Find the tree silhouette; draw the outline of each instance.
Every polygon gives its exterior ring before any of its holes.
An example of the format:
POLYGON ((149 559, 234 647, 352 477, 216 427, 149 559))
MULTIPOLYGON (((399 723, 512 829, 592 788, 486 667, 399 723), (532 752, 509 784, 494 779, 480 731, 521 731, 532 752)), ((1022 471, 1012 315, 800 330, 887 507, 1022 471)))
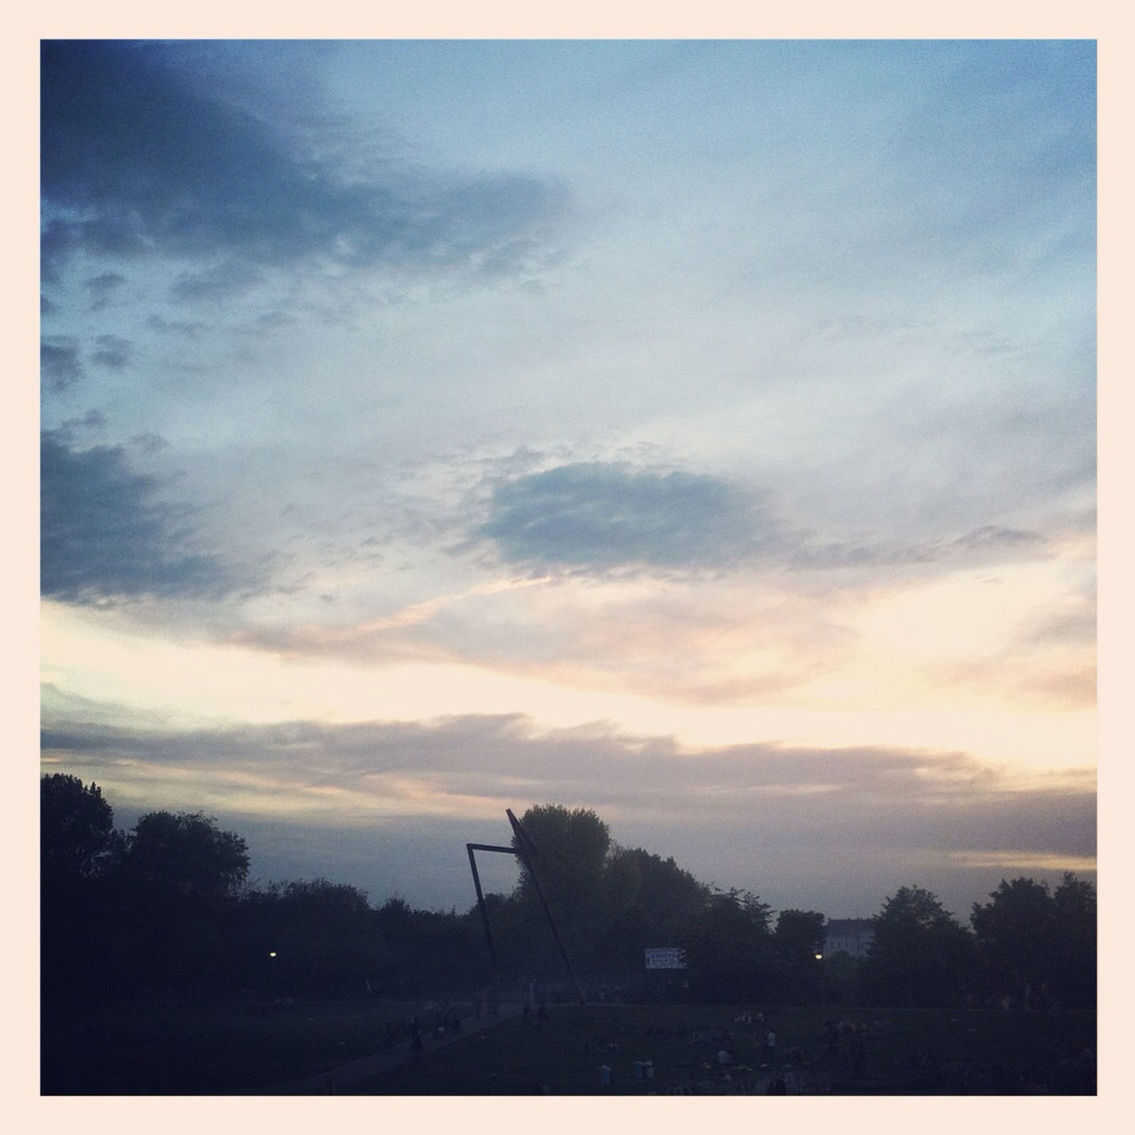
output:
POLYGON ((971 920, 987 993, 996 1001, 1022 1008, 1044 1008, 1058 1001, 1085 1007, 1095 1004, 1096 954, 1096 901, 1094 887, 1068 872, 1052 895, 1046 883, 1023 877, 1001 882, 986 904, 973 904, 971 920))
POLYGON ((700 918, 696 921, 683 945, 687 961, 691 988, 704 998, 730 1004, 764 998, 771 989, 772 959, 771 936, 769 932, 770 907, 753 894, 732 889, 712 892, 700 918))
POLYGON ((604 929, 599 948, 602 958, 609 963, 634 968, 642 967, 645 948, 651 946, 675 946, 687 938, 695 922, 705 910, 711 890, 677 865, 672 858, 664 859, 640 848, 628 849, 616 847, 609 856, 604 873, 604 929))
MULTIPOLYGON (((522 817, 520 822, 534 844, 533 864, 545 893, 549 898, 570 906, 587 905, 598 899, 611 840, 607 825, 590 809, 569 809, 561 805, 549 804, 530 807, 522 817)), ((521 857, 521 872, 517 887, 518 896, 525 899, 535 888, 526 861, 521 857)), ((512 844, 517 848, 517 838, 514 834, 512 844)))
POLYGON ((1077 879, 1073 873, 1065 873, 1053 896, 1056 913, 1054 932, 1054 968, 1057 975, 1053 984, 1055 994, 1071 1006, 1095 1009, 1097 1000, 1097 900, 1095 887, 1089 882, 1077 879))
POLYGON ((115 847, 113 812, 95 783, 85 786, 75 775, 51 774, 41 778, 40 812, 41 868, 45 883, 69 879, 90 878, 104 868, 115 847))
POLYGON ((972 982, 973 944, 971 936, 942 905, 934 894, 922 888, 905 886, 885 901, 881 912, 872 919, 874 938, 862 970, 863 989, 869 1000, 877 1004, 920 1007, 945 1006, 964 994, 972 982))
POLYGON ((124 870, 131 879, 160 889, 176 891, 187 896, 217 896, 234 893, 246 878, 249 864, 247 844, 238 834, 217 829, 216 820, 199 812, 174 814, 166 810, 143 815, 127 837, 123 861, 124 870))
POLYGON ((513 835, 512 846, 525 854, 520 855, 521 872, 513 893, 527 941, 525 953, 544 968, 552 963, 556 948, 538 894, 542 890, 573 964, 594 965, 603 919, 603 880, 611 843, 608 827, 593 810, 550 804, 530 807, 521 818, 521 825, 531 840, 533 850, 520 846, 518 835, 513 835))
POLYGON ((113 811, 95 783, 85 786, 78 777, 52 773, 41 778, 41 854, 40 957, 45 1009, 54 998, 96 990, 103 978, 115 931, 113 923, 114 904, 109 893, 109 875, 122 842, 113 825, 113 811))
MULTIPOLYGON (((416 910, 396 896, 375 910, 357 888, 320 879, 246 890, 249 858, 246 840, 199 812, 148 812, 125 834, 114 829, 113 811, 96 784, 53 773, 41 779, 42 852, 41 957, 45 999, 91 997, 96 991, 128 993, 248 989, 310 995, 415 995, 466 990, 484 981, 490 962, 476 906, 463 913, 416 910)), ((769 906, 750 892, 715 890, 701 883, 669 858, 612 844, 606 823, 592 810, 548 804, 530 807, 521 821, 535 848, 511 894, 485 896, 505 972, 562 981, 563 966, 536 891, 537 876, 575 966, 590 981, 644 982, 643 953, 648 946, 679 946, 687 955, 688 996, 707 1000, 813 1003, 824 993, 824 969, 814 956, 824 937, 824 916, 816 911, 783 910, 772 929, 769 906)), ((876 937, 870 952, 840 989, 843 998, 906 1006, 946 1005, 972 991, 999 997, 1007 992, 1036 1007, 1093 1007, 1096 981, 1096 899, 1094 887, 1067 873, 1055 891, 1030 879, 1004 880, 986 904, 974 904, 970 933, 925 889, 905 886, 888 899, 872 921, 876 937)))
POLYGON ((814 1003, 821 998, 824 985, 824 975, 821 963, 822 952, 825 939, 825 916, 818 912, 790 909, 779 912, 773 937, 779 1000, 800 1004, 814 1003))
POLYGON ((200 813, 158 811, 143 815, 126 837, 120 866, 113 877, 121 938, 114 955, 120 982, 136 989, 198 989, 213 985, 232 967, 231 930, 237 893, 249 870, 246 841, 237 834, 219 830, 215 820, 200 813))
POLYGON ((1025 1002, 1026 990, 1039 989, 1050 979, 1051 952, 1056 909, 1046 885, 1021 877, 1008 882, 1003 879, 986 904, 973 904, 971 919, 986 986, 997 1000, 1007 996, 1019 1003, 1025 1002))

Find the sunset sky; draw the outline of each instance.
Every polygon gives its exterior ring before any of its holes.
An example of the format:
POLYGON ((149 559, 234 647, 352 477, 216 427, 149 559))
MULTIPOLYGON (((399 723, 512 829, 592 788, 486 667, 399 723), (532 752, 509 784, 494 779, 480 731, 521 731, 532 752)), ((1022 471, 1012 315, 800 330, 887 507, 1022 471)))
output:
MULTIPOLYGON (((255 881, 323 877, 431 909, 473 904, 465 841, 507 842, 506 812, 545 802, 595 809, 619 843, 669 855, 703 881, 837 917, 873 914, 900 885, 928 886, 962 919, 1006 876, 1095 875, 1096 235, 1095 45, 1088 41, 287 41, 46 43, 42 59, 41 655, 43 768, 98 782, 125 828, 147 809, 202 810, 248 839, 255 881)), ((510 887, 508 863, 485 866, 510 887)))

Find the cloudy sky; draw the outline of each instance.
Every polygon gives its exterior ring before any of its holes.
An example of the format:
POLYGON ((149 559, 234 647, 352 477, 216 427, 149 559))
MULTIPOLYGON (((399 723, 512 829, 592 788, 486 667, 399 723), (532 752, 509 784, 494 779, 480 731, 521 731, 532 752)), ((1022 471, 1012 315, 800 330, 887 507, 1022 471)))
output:
POLYGON ((1095 49, 1089 41, 462 41, 46 43, 42 58, 41 626, 43 767, 99 782, 124 827, 150 808, 202 809, 249 840, 256 880, 326 877, 429 908, 472 905, 465 841, 506 842, 505 810, 549 802, 596 809, 618 842, 672 856, 702 880, 837 917, 872 914, 902 884, 929 886, 962 918, 1005 877, 1095 876, 1095 49))

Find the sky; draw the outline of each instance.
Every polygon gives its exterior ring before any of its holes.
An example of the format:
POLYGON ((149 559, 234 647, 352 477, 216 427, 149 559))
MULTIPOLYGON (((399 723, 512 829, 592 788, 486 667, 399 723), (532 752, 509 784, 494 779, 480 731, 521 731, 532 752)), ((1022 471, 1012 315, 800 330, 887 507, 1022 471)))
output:
MULTIPOLYGON (((149 809, 202 810, 249 841, 254 882, 322 877, 434 910, 473 905, 465 842, 508 842, 506 813, 546 802, 595 809, 619 844, 670 856, 704 882, 838 917, 870 916, 902 885, 928 886, 962 919, 1005 878, 1096 877, 1096 48, 1089 40, 183 41, 46 43, 41 62, 41 768, 98 782, 124 828, 149 809)), ((516 868, 492 856, 489 887, 510 889, 516 868)))

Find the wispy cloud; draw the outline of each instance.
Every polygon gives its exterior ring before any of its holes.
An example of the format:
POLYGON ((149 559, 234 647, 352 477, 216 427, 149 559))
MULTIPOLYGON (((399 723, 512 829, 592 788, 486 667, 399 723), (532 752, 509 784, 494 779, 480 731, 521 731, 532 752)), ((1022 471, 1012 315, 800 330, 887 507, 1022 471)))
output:
POLYGON ((88 279, 86 284, 90 297, 90 311, 95 312, 101 311, 110 305, 116 295, 127 281, 126 277, 116 272, 105 272, 88 279))
POLYGON ((47 220, 43 250, 46 279, 56 280, 74 253, 129 260, 167 256, 187 267, 175 294, 184 301, 244 292, 260 280, 263 268, 303 266, 310 272, 391 267, 427 273, 458 272, 472 279, 529 270, 548 252, 543 243, 567 206, 563 186, 516 173, 458 176, 444 173, 418 174, 410 169, 372 169, 363 177, 343 178, 332 161, 297 149, 297 140, 222 97, 188 70, 177 66, 177 48, 153 43, 47 41, 42 48, 42 182, 47 220))
POLYGON ((91 356, 92 361, 113 370, 119 370, 128 366, 131 360, 133 344, 129 341, 113 335, 99 335, 96 340, 96 349, 91 356))
POLYGON ((79 353, 79 344, 74 338, 54 336, 42 340, 40 350, 41 376, 48 390, 54 392, 61 392, 73 386, 82 379, 84 372, 79 353))

